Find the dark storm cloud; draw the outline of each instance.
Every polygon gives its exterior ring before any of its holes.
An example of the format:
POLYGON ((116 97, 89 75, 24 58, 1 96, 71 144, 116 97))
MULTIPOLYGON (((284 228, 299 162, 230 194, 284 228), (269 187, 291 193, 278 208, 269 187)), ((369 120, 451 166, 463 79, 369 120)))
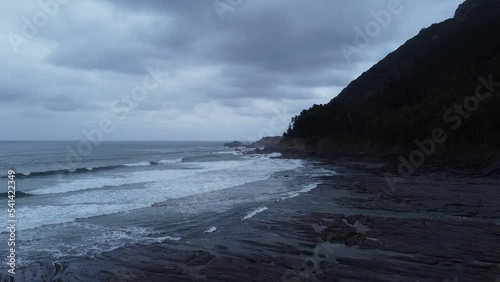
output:
MULTIPOLYGON (((418 1, 400 0, 402 13, 391 16, 390 22, 348 61, 340 47, 341 43, 354 44, 357 28, 363 30, 368 23, 374 20, 374 13, 386 9, 390 0, 337 1, 327 0, 245 0, 225 11, 221 20, 212 0, 107 0, 103 1, 74 1, 62 8, 59 13, 26 44, 24 54, 13 57, 8 47, 0 53, 7 70, 0 78, 0 99, 12 105, 10 111, 21 111, 29 108, 31 114, 56 113, 59 117, 59 128, 66 128, 71 121, 64 118, 79 119, 78 126, 92 126, 93 122, 88 119, 92 112, 97 116, 112 116, 111 103, 129 95, 134 88, 141 84, 151 68, 158 68, 169 73, 169 79, 147 94, 147 98, 134 108, 126 125, 135 126, 145 123, 163 128, 203 129, 216 125, 221 126, 227 120, 241 125, 241 132, 228 133, 223 127, 214 129, 213 139, 223 135, 247 135, 247 130, 258 130, 273 112, 286 106, 289 117, 316 103, 326 103, 358 75, 417 33, 422 28, 451 16, 460 0, 443 1, 429 0, 418 1)), ((0 25, 7 33, 21 29, 18 18, 31 16, 38 8, 35 3, 28 7, 12 2, 0 21, 0 25)), ((20 116, 19 123, 36 126, 37 122, 20 116)), ((137 139, 132 132, 115 138, 137 139)), ((184 139, 196 139, 196 129, 192 135, 186 134, 184 139)), ((236 2, 217 0, 228 5, 236 2)), ((154 131, 149 138, 160 136, 154 131)))
MULTIPOLYGON (((341 43, 352 43, 354 36, 354 27, 363 25, 374 18, 371 12, 385 9, 387 1, 318 1, 313 3, 304 0, 292 1, 275 1, 271 4, 266 1, 244 1, 235 10, 226 21, 220 21, 211 1, 189 0, 184 1, 109 1, 114 7, 136 13, 144 13, 152 19, 129 26, 129 35, 113 34, 113 26, 119 27, 128 24, 111 18, 107 28, 88 30, 85 37, 81 38, 81 33, 74 34, 72 39, 64 42, 47 57, 47 61, 56 65, 87 69, 110 70, 121 72, 140 72, 148 60, 165 60, 172 67, 192 62, 196 64, 217 64, 227 66, 243 66, 253 70, 247 76, 257 72, 273 72, 277 74, 309 76, 316 76, 318 72, 334 69, 351 68, 339 47, 341 43)), ((378 44, 395 40, 389 35, 399 28, 397 23, 392 23, 376 39, 378 44)), ((338 82, 344 85, 348 83, 350 78, 338 82)), ((403 6, 408 1, 401 1, 403 6)))
POLYGON ((73 39, 63 43, 48 58, 49 62, 74 67, 104 69, 113 69, 117 71, 130 72, 136 71, 138 63, 147 58, 154 59, 171 60, 177 64, 182 64, 176 58, 184 59, 188 57, 200 63, 251 66, 260 69, 287 73, 296 72, 306 73, 332 67, 343 68, 347 63, 339 47, 340 43, 352 41, 353 35, 352 29, 359 21, 364 22, 370 19, 370 10, 382 9, 384 1, 367 1, 348 5, 343 1, 323 1, 313 4, 303 1, 283 2, 279 5, 270 5, 262 1, 248 1, 241 5, 227 21, 220 21, 210 1, 136 1, 111 1, 115 6, 128 9, 132 12, 144 12, 153 20, 130 27, 130 34, 123 36, 113 34, 113 26, 119 27, 128 24, 110 19, 110 27, 90 30, 84 34, 91 34, 81 39, 81 32, 73 35, 73 39), (130 63, 120 63, 119 58, 126 58, 130 63), (80 51, 86 51, 76 56, 70 56, 80 51))

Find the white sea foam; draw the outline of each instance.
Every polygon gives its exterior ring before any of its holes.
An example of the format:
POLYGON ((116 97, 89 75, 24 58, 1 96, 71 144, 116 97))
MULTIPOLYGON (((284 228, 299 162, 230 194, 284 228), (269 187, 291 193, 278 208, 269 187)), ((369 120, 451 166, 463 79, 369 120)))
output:
POLYGON ((322 168, 321 168, 311 175, 311 177, 315 178, 313 177, 330 176, 334 175, 337 173, 334 171, 322 168))
POLYGON ((216 231, 218 229, 214 226, 209 227, 206 231, 203 232, 206 233, 212 233, 216 231))
POLYGON ((128 244, 139 243, 157 243, 167 241, 176 241, 181 240, 181 237, 152 230, 142 227, 133 226, 121 227, 105 226, 81 222, 71 222, 60 227, 68 234, 79 234, 80 236, 73 237, 70 244, 67 240, 60 240, 60 229, 47 228, 28 230, 23 231, 23 235, 32 239, 24 242, 23 247, 24 254, 29 254, 30 251, 37 253, 43 252, 49 254, 55 259, 59 259, 68 256, 93 256, 98 253, 113 250, 128 244))
POLYGON ((280 153, 274 152, 276 153, 272 153, 267 155, 269 158, 273 158, 282 157, 282 154, 280 153))
POLYGON ((181 163, 183 160, 183 158, 178 158, 176 159, 162 160, 157 163, 161 164, 168 164, 181 163))
POLYGON ((52 186, 44 187, 28 192, 35 195, 52 194, 53 202, 40 205, 20 207, 18 215, 20 229, 32 228, 43 225, 70 222, 77 218, 84 218, 132 210, 149 206, 155 203, 162 202, 172 198, 177 198, 224 189, 266 179, 276 172, 298 168, 302 166, 302 161, 298 160, 259 158, 248 158, 239 161, 199 162, 190 163, 192 169, 158 170, 152 170, 123 173, 115 172, 111 174, 87 176, 71 181, 64 181, 52 186), (127 185, 126 189, 118 186, 127 185), (67 192, 79 192, 67 194, 67 192))
POLYGON ((314 189, 318 186, 318 183, 313 183, 306 185, 301 189, 300 188, 299 192, 304 193, 306 193, 314 189))
POLYGON ((242 152, 232 151, 222 151, 220 152, 216 152, 213 154, 220 155, 242 155, 242 152))
POLYGON ((68 182, 63 182, 53 186, 36 189, 28 192, 35 195, 64 193, 108 187, 115 187, 130 184, 135 184, 158 181, 167 181, 176 178, 193 175, 197 174, 195 170, 181 170, 171 171, 168 170, 164 171, 153 171, 133 172, 126 175, 122 174, 113 174, 108 176, 96 177, 88 177, 82 178, 68 182))
POLYGON ((248 213, 246 216, 241 219, 244 220, 251 218, 257 214, 262 212, 266 210, 268 210, 268 208, 266 207, 261 207, 257 208, 248 213))
POLYGON ((124 166, 133 167, 144 166, 148 166, 152 164, 149 162, 140 162, 138 163, 124 164, 124 166))
POLYGON ((294 192, 290 192, 285 195, 287 196, 282 197, 281 200, 284 200, 296 197, 300 195, 301 194, 306 193, 316 188, 317 187, 319 183, 312 183, 304 186, 299 190, 294 192))
POLYGON ((287 196, 281 198, 281 200, 289 199, 292 198, 296 197, 300 195, 299 193, 291 192, 292 193, 288 193, 287 196))

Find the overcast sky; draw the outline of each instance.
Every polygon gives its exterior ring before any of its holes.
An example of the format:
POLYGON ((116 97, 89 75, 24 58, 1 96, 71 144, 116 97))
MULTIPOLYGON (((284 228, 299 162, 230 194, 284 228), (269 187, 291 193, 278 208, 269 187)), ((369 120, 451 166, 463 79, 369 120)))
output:
POLYGON ((81 140, 86 138, 82 132, 102 132, 105 140, 240 140, 256 139, 264 135, 281 135, 291 117, 314 104, 325 103, 332 99, 352 80, 424 28, 451 17, 462 0, 401 0, 400 6, 390 6, 390 0, 215 0, 95 0, 42 0, 46 7, 35 1, 4 1, 0 16, 0 59, 3 66, 0 71, 0 140, 81 140), (355 38, 361 29, 369 41, 361 44, 355 44, 355 38), (392 15, 376 26, 373 21, 378 17, 373 14, 392 15), (341 49, 348 45, 357 49, 341 49), (150 72, 156 73, 156 80, 151 77, 150 72))

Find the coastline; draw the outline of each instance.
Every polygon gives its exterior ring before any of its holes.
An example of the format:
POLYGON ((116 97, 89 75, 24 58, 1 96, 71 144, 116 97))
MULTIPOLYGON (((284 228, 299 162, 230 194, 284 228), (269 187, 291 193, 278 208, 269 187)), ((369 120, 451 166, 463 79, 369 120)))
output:
MULTIPOLYGON (((231 242, 215 235, 202 245, 173 241, 149 244, 136 244, 100 254, 93 258, 82 258, 69 263, 37 265, 20 268, 15 281, 72 281, 78 279, 82 281, 497 281, 500 276, 500 250, 497 243, 500 239, 500 211, 497 204, 500 200, 499 179, 494 177, 482 178, 439 172, 424 176, 417 175, 400 184, 392 192, 381 173, 382 167, 350 159, 336 161, 334 165, 335 175, 322 178, 322 183, 315 188, 299 196, 274 203, 269 210, 245 221, 248 234, 231 242)), ((10 281, 4 275, 0 281, 10 281)))

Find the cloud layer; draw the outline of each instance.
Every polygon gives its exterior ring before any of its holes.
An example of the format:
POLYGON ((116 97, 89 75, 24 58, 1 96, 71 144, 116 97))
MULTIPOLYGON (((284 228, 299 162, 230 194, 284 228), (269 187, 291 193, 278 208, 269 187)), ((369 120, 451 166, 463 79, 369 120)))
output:
POLYGON ((105 136, 105 140, 207 140, 256 139, 264 135, 279 135, 287 127, 289 118, 315 103, 326 103, 353 79, 414 35, 422 28, 451 17, 461 1, 411 0, 330 1, 282 0, 273 1, 257 0, 174 1, 152 0, 147 1, 117 0, 95 1, 43 0, 39 2, 21 3, 13 1, 7 3, 0 18, 1 43, 0 56, 4 67, 0 76, 0 97, 3 107, 0 117, 0 140, 83 140, 82 130, 97 128, 101 119, 111 119, 117 128, 105 136), (148 91, 147 96, 132 107, 126 117, 121 116, 112 108, 113 103, 131 95, 149 74, 147 68, 160 70, 169 74, 158 86, 148 91), (392 15, 368 36, 369 42, 361 46, 355 44, 358 30, 370 32, 370 23, 376 22, 376 15, 387 15, 388 6, 397 4, 401 12, 392 15), (357 47, 357 51, 347 58, 341 44, 357 47))

